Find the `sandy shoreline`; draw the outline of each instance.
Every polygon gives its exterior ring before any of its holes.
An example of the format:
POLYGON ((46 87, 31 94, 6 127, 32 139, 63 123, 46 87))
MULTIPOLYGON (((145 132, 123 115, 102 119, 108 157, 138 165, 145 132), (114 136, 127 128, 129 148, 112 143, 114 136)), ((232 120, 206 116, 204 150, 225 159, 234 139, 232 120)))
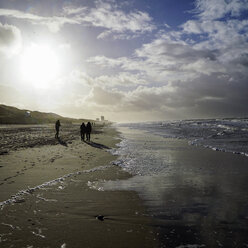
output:
POLYGON ((54 141, 54 131, 51 126, 34 127, 22 128, 19 132, 7 131, 14 137, 12 141, 13 146, 9 146, 8 153, 0 156, 0 247, 21 247, 30 248, 57 247, 61 248, 76 247, 162 247, 182 248, 195 247, 246 247, 248 243, 247 235, 248 205, 247 182, 248 169, 247 164, 248 158, 236 154, 212 151, 206 148, 190 146, 186 140, 170 139, 135 130, 129 130, 131 136, 142 146, 146 146, 145 155, 141 153, 135 163, 148 164, 147 170, 154 169, 156 157, 162 158, 162 173, 152 176, 132 176, 118 166, 117 156, 113 155, 108 151, 120 141, 117 130, 111 127, 97 127, 92 136, 92 143, 88 144, 81 141, 79 135, 79 125, 67 126, 61 134, 61 142, 54 141), (31 136, 31 142, 22 147, 20 143, 23 136, 31 136), (33 135, 37 129, 42 131, 41 137, 33 135), (46 143, 46 136, 50 133, 51 142, 46 143), (31 146, 36 139, 42 141, 37 145, 31 146), (148 142, 152 144, 150 148, 148 142))
POLYGON ((61 132, 61 138, 67 146, 54 143, 53 128, 49 126, 40 131, 42 137, 37 137, 35 130, 22 128, 18 139, 18 132, 9 132, 9 140, 15 136, 10 145, 3 147, 9 151, 0 157, 0 200, 2 204, 0 223, 0 247, 7 247, 141 247, 157 247, 157 242, 150 223, 150 219, 146 214, 146 210, 136 193, 125 191, 102 191, 90 187, 92 182, 99 180, 112 180, 128 178, 130 175, 110 163, 117 158, 109 153, 108 148, 114 147, 118 141, 116 130, 108 127, 100 128, 92 135, 92 143, 88 144, 80 141, 78 126, 66 127, 66 132, 61 132), (22 190, 27 190, 17 198, 16 203, 4 204, 5 200, 11 199, 22 190), (47 142, 44 141, 49 134, 53 136, 47 142), (104 215, 104 221, 97 219, 99 215, 104 215), (36 140, 40 142, 38 146, 32 147, 36 140), (26 145, 22 146, 23 139, 27 139, 26 145), (32 139, 28 144, 28 137, 32 139), (44 185, 45 182, 50 182, 54 182, 44 185), (36 190, 28 190, 34 188, 36 190))
POLYGON ((49 126, 42 130, 42 135, 37 138, 38 134, 34 131, 30 131, 30 127, 22 128, 21 131, 16 130, 14 137, 9 145, 8 153, 0 157, 1 172, 0 177, 0 184, 2 188, 1 192, 0 201, 3 201, 20 190, 30 187, 34 187, 61 177, 70 173, 80 171, 107 164, 115 158, 106 151, 115 145, 118 140, 113 138, 117 134, 114 129, 110 129, 99 127, 95 131, 93 135, 94 137, 91 143, 81 142, 79 135, 78 126, 74 125, 66 128, 66 133, 62 132, 60 137, 62 145, 54 138, 54 130, 49 126), (22 139, 23 135, 27 141, 24 145, 22 139), (37 142, 35 147, 32 147, 34 142, 38 140, 42 142, 37 142), (49 132, 50 134, 49 139, 45 140, 49 132), (35 137, 30 137, 30 143, 28 137, 32 136, 33 132, 35 137))

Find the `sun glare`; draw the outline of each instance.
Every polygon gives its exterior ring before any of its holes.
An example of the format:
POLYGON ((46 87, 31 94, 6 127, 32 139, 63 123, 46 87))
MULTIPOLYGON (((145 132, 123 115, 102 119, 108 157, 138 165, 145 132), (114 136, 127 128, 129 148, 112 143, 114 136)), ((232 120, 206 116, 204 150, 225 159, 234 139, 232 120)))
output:
POLYGON ((26 49, 21 56, 21 61, 20 68, 23 80, 29 83, 33 84, 37 87, 41 88, 45 88, 49 87, 53 80, 55 80, 58 74, 59 70, 59 62, 57 57, 54 51, 49 46, 33 44, 26 49))

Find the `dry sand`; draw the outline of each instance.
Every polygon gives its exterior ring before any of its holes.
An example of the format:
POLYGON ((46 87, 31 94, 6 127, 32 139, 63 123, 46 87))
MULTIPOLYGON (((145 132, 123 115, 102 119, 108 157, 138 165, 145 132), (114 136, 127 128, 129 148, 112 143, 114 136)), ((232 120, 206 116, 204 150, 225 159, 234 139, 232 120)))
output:
POLYGON ((24 247, 28 248, 45 247, 126 247, 159 247, 152 227, 150 218, 146 215, 146 210, 138 196, 135 192, 121 191, 104 191, 90 187, 95 180, 114 180, 128 178, 131 176, 111 163, 116 159, 108 150, 118 142, 118 133, 112 127, 95 127, 91 143, 81 142, 79 135, 79 125, 73 125, 61 126, 61 143, 54 139, 54 128, 50 124, 40 126, 9 126, 0 129, 1 154, 0 159, 0 213, 0 247, 24 247), (104 216, 102 221, 100 215, 104 216))

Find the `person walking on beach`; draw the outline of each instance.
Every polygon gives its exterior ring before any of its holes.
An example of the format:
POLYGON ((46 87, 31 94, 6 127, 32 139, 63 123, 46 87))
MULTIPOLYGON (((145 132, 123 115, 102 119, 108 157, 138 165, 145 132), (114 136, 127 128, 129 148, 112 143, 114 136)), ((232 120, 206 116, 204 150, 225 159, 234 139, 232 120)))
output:
POLYGON ((59 131, 61 124, 60 125, 60 120, 57 120, 55 124, 56 134, 55 133, 55 138, 57 138, 58 140, 59 136, 59 131))
POLYGON ((81 140, 83 140, 84 142, 85 139, 86 127, 84 123, 85 122, 83 122, 80 127, 81 140))
POLYGON ((88 122, 86 126, 86 140, 89 141, 90 141, 90 135, 92 130, 92 126, 90 122, 88 122))

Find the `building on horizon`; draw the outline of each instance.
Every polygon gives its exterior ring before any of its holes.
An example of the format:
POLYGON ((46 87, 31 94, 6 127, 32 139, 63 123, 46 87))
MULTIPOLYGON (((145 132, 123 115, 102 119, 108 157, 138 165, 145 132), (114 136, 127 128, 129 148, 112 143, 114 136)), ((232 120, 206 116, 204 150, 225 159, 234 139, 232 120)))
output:
POLYGON ((104 121, 104 116, 101 116, 101 121, 104 121))

